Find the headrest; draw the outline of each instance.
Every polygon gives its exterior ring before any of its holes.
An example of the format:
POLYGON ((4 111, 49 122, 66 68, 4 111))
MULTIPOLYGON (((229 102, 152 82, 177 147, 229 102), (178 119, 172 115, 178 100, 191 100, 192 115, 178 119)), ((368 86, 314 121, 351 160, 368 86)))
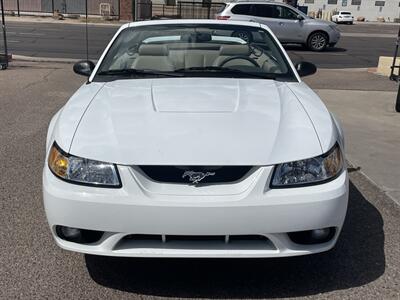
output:
POLYGON ((183 33, 180 38, 180 40, 189 43, 201 43, 208 42, 212 40, 212 36, 210 33, 202 32, 196 32, 194 33, 183 33))
POLYGON ((168 54, 168 49, 166 45, 152 44, 142 44, 139 48, 139 55, 144 56, 167 56, 168 54))
POLYGON ((180 40, 188 43, 192 43, 195 42, 195 37, 190 33, 185 33, 181 34, 180 40))
POLYGON ((242 55, 246 56, 250 54, 250 49, 248 45, 222 45, 220 49, 220 56, 233 56, 242 55))

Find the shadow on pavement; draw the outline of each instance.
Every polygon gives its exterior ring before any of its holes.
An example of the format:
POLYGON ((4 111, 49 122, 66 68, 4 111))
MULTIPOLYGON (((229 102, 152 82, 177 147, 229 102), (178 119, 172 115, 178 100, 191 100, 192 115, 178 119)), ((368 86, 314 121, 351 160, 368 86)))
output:
POLYGON ((312 256, 306 256, 290 258, 266 259, 154 259, 118 258, 85 255, 85 259, 88 271, 93 280, 100 285, 128 292, 140 294, 158 296, 200 298, 269 298, 303 296, 360 286, 375 280, 384 273, 385 266, 383 220, 378 210, 368 202, 352 183, 350 183, 350 200, 348 213, 342 234, 335 248, 328 252, 312 256))
MULTIPOLYGON (((296 44, 285 44, 283 46, 286 51, 300 51, 309 52, 310 54, 315 53, 307 49, 305 46, 296 44)), ((330 53, 341 52, 345 52, 348 50, 343 48, 337 47, 328 47, 323 51, 320 53, 330 53)))

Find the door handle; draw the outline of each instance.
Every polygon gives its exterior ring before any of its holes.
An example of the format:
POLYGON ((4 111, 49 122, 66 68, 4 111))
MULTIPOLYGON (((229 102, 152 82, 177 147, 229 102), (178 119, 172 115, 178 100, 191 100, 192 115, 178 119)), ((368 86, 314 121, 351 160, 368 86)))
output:
POLYGON ((281 26, 283 26, 285 24, 282 22, 277 23, 281 26))

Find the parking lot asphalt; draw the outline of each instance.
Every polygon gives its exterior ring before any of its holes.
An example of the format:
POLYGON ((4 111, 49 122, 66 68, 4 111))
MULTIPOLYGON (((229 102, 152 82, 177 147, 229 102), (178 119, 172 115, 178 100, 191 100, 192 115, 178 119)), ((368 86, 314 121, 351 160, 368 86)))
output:
MULTIPOLYGON (((318 67, 334 69, 345 68, 364 68, 377 67, 379 56, 392 56, 394 52, 396 37, 399 25, 370 24, 339 25, 342 37, 336 47, 328 49, 322 53, 309 51, 302 46, 290 45, 285 46, 294 62, 307 61, 315 63, 318 67)), ((81 24, 63 24, 62 21, 49 24, 38 22, 18 22, 16 17, 8 19, 13 20, 7 23, 8 41, 10 52, 14 54, 27 56, 82 59, 86 58, 85 37, 85 26, 81 24)), ((117 30, 118 26, 89 25, 89 54, 91 59, 98 59, 106 45, 117 30)), ((2 46, 0 38, 0 52, 2 46)))
MULTIPOLYGON (((18 63, 12 64, 9 70, 0 72, 0 193, 0 299, 106 299, 221 298, 244 299, 278 298, 333 299, 400 299, 400 208, 382 190, 372 183, 356 168, 350 168, 350 201, 344 229, 337 245, 332 251, 312 256, 278 259, 135 259, 99 257, 68 252, 58 248, 52 240, 45 217, 41 192, 41 172, 44 164, 45 138, 48 123, 51 117, 66 101, 84 79, 73 74, 71 64, 18 63)), ((309 78, 309 84, 323 91, 321 76, 328 76, 321 72, 317 78, 309 78)), ((333 81, 330 89, 341 83, 333 81)), ((341 77, 338 73, 329 76, 341 77)))

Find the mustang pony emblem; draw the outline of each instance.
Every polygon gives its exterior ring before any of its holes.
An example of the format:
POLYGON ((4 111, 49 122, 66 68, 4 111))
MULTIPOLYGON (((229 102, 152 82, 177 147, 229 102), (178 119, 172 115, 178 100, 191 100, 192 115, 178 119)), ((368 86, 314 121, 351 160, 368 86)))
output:
POLYGON ((190 171, 185 171, 182 176, 182 178, 189 177, 189 181, 194 184, 197 184, 206 177, 209 176, 214 176, 215 174, 215 172, 205 172, 207 173, 202 172, 190 171))

